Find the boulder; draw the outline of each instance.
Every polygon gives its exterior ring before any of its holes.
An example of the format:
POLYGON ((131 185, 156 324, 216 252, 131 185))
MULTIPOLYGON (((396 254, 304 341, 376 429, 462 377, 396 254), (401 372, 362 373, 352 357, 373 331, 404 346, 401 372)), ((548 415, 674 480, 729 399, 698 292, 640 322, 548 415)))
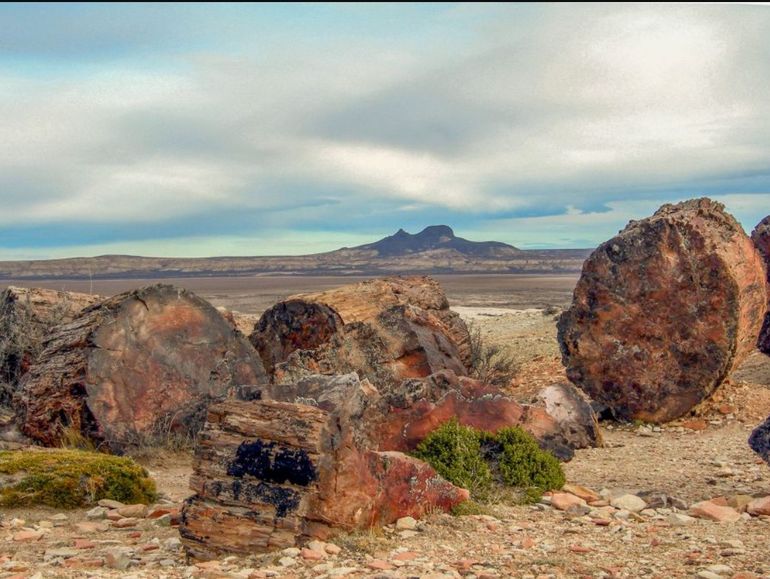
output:
POLYGON ((766 463, 770 464, 770 416, 765 421, 754 429, 749 438, 749 445, 753 451, 757 453, 766 463))
MULTIPOLYGON (((753 242, 764 262, 766 271, 766 282, 770 285, 770 215, 762 219, 752 232, 751 237, 753 242)), ((770 355, 770 313, 766 312, 764 316, 762 325, 757 343, 758 349, 766 355, 770 355)), ((768 289, 768 299, 770 303, 770 289, 768 289)))
POLYGON ((10 406, 20 380, 29 369, 42 349, 45 336, 54 327, 60 324, 69 322, 85 308, 104 299, 95 295, 35 288, 23 288, 10 286, 0 293, 0 405, 10 406))
POLYGON ((75 433, 115 450, 155 434, 164 435, 174 431, 188 434, 201 428, 208 402, 227 396, 237 384, 265 382, 266 375, 258 355, 249 342, 235 331, 213 306, 188 291, 167 285, 156 285, 121 294, 87 308, 70 323, 58 326, 49 336, 43 352, 22 381, 19 398, 19 422, 25 434, 46 445, 58 445, 65 434, 75 433))
POLYGON ((570 307, 559 319, 558 334, 568 378, 598 403, 605 404, 617 417, 663 423, 682 416, 715 391, 732 370, 753 350, 766 307, 765 272, 761 257, 736 220, 720 204, 705 198, 661 207, 652 217, 632 222, 615 237, 599 246, 586 261, 570 307))
POLYGON ((405 378, 427 376, 437 371, 448 369, 460 375, 466 374, 470 361, 470 337, 466 326, 456 313, 449 310, 447 298, 437 282, 427 277, 408 277, 371 280, 320 293, 295 296, 265 312, 250 337, 277 382, 291 382, 304 375, 319 373, 334 374, 355 371, 376 383, 396 383, 405 378))

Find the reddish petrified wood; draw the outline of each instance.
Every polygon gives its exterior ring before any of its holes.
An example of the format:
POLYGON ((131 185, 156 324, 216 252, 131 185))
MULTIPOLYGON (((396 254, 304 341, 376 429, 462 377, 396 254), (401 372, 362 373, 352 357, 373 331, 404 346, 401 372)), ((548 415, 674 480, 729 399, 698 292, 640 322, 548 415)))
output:
POLYGON ((352 415, 372 392, 360 384, 356 391, 346 390, 350 396, 343 405, 326 410, 305 404, 271 401, 228 401, 210 407, 209 417, 197 448, 191 487, 196 493, 184 505, 180 533, 189 554, 198 558, 214 558, 226 551, 247 554, 292 546, 312 538, 324 539, 341 530, 360 529, 391 522, 402 516, 419 516, 432 509, 446 510, 468 498, 468 493, 443 480, 427 464, 400 453, 382 453, 374 450, 355 432, 360 425, 352 415))
POLYGON ((287 360, 290 354, 299 349, 314 350, 329 340, 342 329, 343 323, 337 312, 325 304, 296 299, 291 299, 275 305, 262 315, 249 339, 259 353, 267 372, 272 373, 276 365, 287 360))
POLYGON ((116 450, 153 434, 163 434, 173 430, 194 431, 201 427, 206 404, 227 394, 235 385, 260 383, 266 380, 264 369, 253 347, 207 302, 187 291, 167 285, 158 285, 118 295, 87 309, 71 323, 60 326, 49 336, 45 349, 21 384, 19 415, 23 433, 47 445, 56 445, 68 429, 116 450))
MULTIPOLYGON (((770 216, 763 219, 755 228, 752 232, 751 237, 764 262, 766 270, 766 280, 768 283, 768 302, 770 306, 770 216)), ((766 355, 770 355, 770 312, 766 312, 764 317, 757 344, 758 349, 766 355)))
POLYGON ((54 326, 69 322, 86 307, 104 299, 93 295, 35 288, 23 288, 10 286, 0 294, 0 405, 10 405, 20 379, 28 370, 42 349, 44 337, 54 326))
POLYGON ((378 279, 346 286, 323 293, 296 296, 271 308, 262 317, 250 339, 260 353, 268 370, 274 373, 276 381, 292 381, 304 375, 316 373, 344 373, 355 370, 375 382, 397 382, 405 378, 427 376, 436 371, 449 369, 459 374, 466 374, 470 358, 470 340, 467 328, 457 314, 449 310, 447 299, 437 282, 427 277, 378 279))
POLYGON ((661 423, 680 417, 711 394, 754 347, 766 306, 765 273, 760 256, 735 219, 719 204, 705 198, 661 207, 652 217, 629 224, 619 235, 598 247, 585 263, 572 304, 559 321, 559 337, 568 378, 595 400, 607 405, 617 416, 661 423))

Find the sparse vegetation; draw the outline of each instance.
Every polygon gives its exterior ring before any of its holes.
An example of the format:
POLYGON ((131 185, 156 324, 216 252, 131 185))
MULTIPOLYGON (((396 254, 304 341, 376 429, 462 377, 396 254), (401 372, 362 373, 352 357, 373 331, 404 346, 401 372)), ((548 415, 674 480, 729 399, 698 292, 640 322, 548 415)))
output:
POLYGON ((495 344, 490 345, 485 343, 479 327, 471 325, 469 329, 470 338, 471 362, 470 375, 475 378, 487 384, 500 387, 508 386, 518 371, 518 364, 504 348, 495 344))
POLYGON ((58 508, 74 508, 91 505, 104 497, 126 503, 149 503, 156 498, 155 484, 144 468, 136 464, 133 459, 77 450, 50 449, 46 450, 0 451, 0 506, 11 507, 42 505, 58 508))
POLYGON ((482 503, 490 503, 505 497, 507 501, 528 503, 537 500, 544 491, 562 488, 565 482, 565 477, 559 461, 550 453, 541 449, 535 439, 528 433, 517 427, 503 429, 494 434, 461 425, 453 419, 432 432, 416 449, 415 455, 433 466, 439 474, 454 484, 469 490, 473 500, 482 503), (510 489, 515 489, 516 493, 510 494, 510 489))

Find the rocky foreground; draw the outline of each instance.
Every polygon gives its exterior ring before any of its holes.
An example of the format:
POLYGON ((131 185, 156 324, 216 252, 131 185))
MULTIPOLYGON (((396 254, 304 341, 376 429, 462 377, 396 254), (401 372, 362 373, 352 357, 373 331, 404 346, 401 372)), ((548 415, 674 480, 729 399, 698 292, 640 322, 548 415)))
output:
POLYGON ((745 578, 770 576, 770 563, 765 542, 770 530, 770 506, 767 501, 755 501, 751 515, 743 495, 770 495, 766 464, 759 462, 744 443, 751 429, 737 417, 727 418, 717 413, 690 426, 636 427, 632 426, 605 428, 606 448, 578 450, 567 471, 572 490, 584 498, 564 492, 548 496, 535 506, 491 507, 488 514, 462 516, 434 515, 418 522, 406 518, 379 531, 339 536, 328 544, 316 541, 305 546, 252 557, 231 556, 196 564, 186 562, 176 527, 176 510, 184 493, 189 464, 181 464, 170 477, 168 467, 150 466, 168 500, 152 507, 100 508, 62 513, 46 509, 4 511, 0 533, 0 577, 73 577, 96 576, 147 577, 523 577, 722 577, 745 578), (713 506, 696 504, 719 497, 713 506))

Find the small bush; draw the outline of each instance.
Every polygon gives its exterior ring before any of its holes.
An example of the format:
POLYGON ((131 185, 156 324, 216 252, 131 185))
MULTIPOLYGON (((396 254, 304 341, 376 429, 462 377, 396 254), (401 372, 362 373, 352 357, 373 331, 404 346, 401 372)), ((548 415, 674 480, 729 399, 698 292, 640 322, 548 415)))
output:
POLYGON ((518 491, 518 502, 534 502, 546 491, 562 488, 566 480, 559 461, 550 453, 541 449, 536 441, 530 434, 518 427, 505 428, 494 434, 459 425, 458 421, 454 419, 439 427, 424 439, 416 449, 415 455, 431 465, 442 476, 454 484, 469 490, 473 499, 482 503, 507 494, 494 486, 512 487, 518 491))
POLYGON ((130 504, 152 502, 156 497, 155 484, 146 471, 129 458, 118 457, 92 452, 73 450, 50 449, 46 450, 6 451, 0 452, 0 506, 12 507, 42 505, 58 508, 74 508, 90 505, 101 499, 107 498, 130 504))
POLYGON ((493 482, 492 474, 481 452, 481 441, 478 431, 469 427, 461 426, 455 419, 441 426, 422 441, 416 449, 415 456, 428 463, 444 478, 456 485, 469 490, 474 497, 486 498, 493 482))
POLYGON ((487 384, 500 387, 508 386, 518 373, 519 368, 517 363, 505 349, 498 345, 489 345, 485 344, 479 328, 472 325, 469 329, 470 341, 470 375, 475 378, 487 384))

